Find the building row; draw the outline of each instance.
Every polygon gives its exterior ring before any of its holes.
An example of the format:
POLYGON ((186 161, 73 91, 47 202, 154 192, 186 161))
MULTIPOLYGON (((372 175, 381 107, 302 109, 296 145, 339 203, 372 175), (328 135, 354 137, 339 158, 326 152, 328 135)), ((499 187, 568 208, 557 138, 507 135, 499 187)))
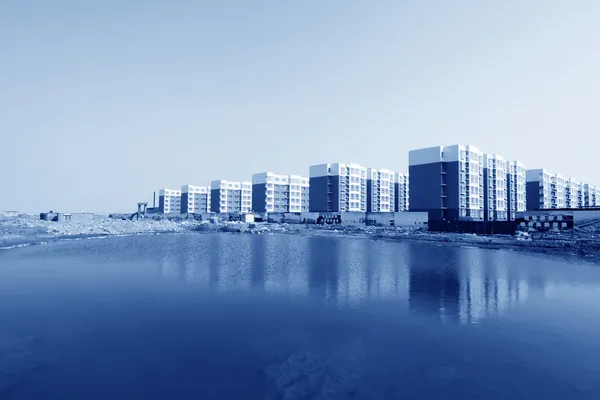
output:
POLYGON ((596 187, 569 179, 542 169, 527 170, 521 162, 506 159, 500 155, 485 153, 470 145, 454 145, 450 146, 439 146, 409 151, 409 163, 410 211, 428 211, 430 219, 437 220, 507 221, 516 219, 516 213, 544 209, 571 209, 600 207, 600 189, 596 187))
POLYGON ((294 175, 281 175, 270 172, 257 173, 253 175, 251 182, 237 182, 222 180, 212 181, 210 186, 200 186, 184 185, 181 190, 163 189, 159 191, 158 212, 167 214, 212 212, 219 213, 247 212, 252 211, 259 213, 316 212, 381 212, 408 211, 409 203, 408 175, 383 169, 366 168, 356 164, 335 163, 318 165, 310 167, 310 178, 294 175))
POLYGON ((180 190, 162 189, 159 194, 159 213, 226 213, 241 212, 274 213, 315 212, 328 213, 357 212, 401 212, 405 211, 428 212, 430 220, 509 221, 516 220, 517 213, 546 209, 574 209, 600 207, 600 188, 539 169, 527 170, 520 161, 509 160, 498 154, 485 153, 472 145, 437 146, 409 151, 409 173, 394 172, 386 169, 370 168, 351 163, 322 164, 309 166, 309 178, 295 175, 281 175, 270 172, 255 173, 250 182, 220 180, 212 181, 210 186, 183 186, 180 190))
POLYGON ((600 187, 595 186, 550 172, 544 169, 527 170, 527 197, 528 211, 533 211, 543 209, 578 209, 600 207, 600 187))

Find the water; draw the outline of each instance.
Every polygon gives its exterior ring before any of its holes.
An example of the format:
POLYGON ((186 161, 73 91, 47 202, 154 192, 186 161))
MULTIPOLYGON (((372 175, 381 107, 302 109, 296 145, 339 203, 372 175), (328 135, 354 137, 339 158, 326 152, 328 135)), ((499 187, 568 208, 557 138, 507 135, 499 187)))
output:
POLYGON ((0 251, 0 399, 284 399, 438 399, 442 398, 491 399, 600 399, 600 341, 596 338, 600 327, 600 269, 598 265, 525 253, 412 243, 397 243, 350 238, 219 234, 182 234, 82 240, 0 251))

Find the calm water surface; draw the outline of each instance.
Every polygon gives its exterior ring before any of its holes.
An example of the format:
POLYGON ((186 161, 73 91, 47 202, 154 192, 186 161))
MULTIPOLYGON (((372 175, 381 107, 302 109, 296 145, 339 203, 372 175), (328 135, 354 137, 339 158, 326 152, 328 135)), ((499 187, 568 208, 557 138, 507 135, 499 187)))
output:
POLYGON ((185 234, 125 237, 64 242, 0 252, 0 399, 501 399, 600 399, 600 266, 581 262, 506 251, 328 237, 268 236, 213 234, 185 234))

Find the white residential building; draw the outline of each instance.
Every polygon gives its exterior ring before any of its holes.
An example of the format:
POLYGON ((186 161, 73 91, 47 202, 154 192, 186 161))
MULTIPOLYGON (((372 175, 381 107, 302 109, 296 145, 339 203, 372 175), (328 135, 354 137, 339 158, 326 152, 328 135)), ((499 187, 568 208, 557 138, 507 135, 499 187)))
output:
POLYGON ((367 212, 394 212, 396 203, 395 198, 395 175, 393 172, 386 169, 381 169, 367 168, 367 212))
POLYGON ((515 220, 517 212, 522 212, 526 211, 526 170, 523 164, 518 161, 510 161, 506 164, 508 169, 507 178, 508 204, 508 216, 509 220, 515 220))
POLYGON ((483 153, 474 146, 466 145, 454 145, 450 146, 439 146, 409 151, 409 165, 410 211, 418 211, 429 212, 429 220, 471 220, 480 221, 484 219, 483 158, 483 153))
POLYGON ((309 188, 310 192, 309 203, 309 211, 314 212, 366 212, 367 206, 367 168, 356 164, 351 164, 336 163, 332 164, 326 164, 314 165, 309 168, 309 188))
POLYGON ((565 208, 572 209, 579 209, 584 207, 584 192, 583 183, 570 178, 566 181, 565 188, 565 208))
POLYGON ((589 208, 596 207, 600 207, 600 188, 589 184, 584 184, 583 187, 584 207, 589 208))
POLYGON ((395 173, 395 207, 394 211, 399 212, 409 211, 409 177, 408 173, 395 173))
POLYGON ((507 162, 502 156, 493 154, 484 154, 484 220, 489 221, 504 221, 508 220, 508 183, 507 179, 509 170, 507 162))
POLYGON ((159 212, 165 214, 181 214, 181 190, 165 189, 159 189, 159 212))
POLYGON ((295 175, 279 175, 271 172, 253 173, 252 182, 252 208, 254 212, 262 213, 275 212, 304 212, 308 211, 309 203, 309 179, 307 178, 295 175))
POLYGON ((209 186, 202 186, 184 185, 181 190, 181 212, 190 214, 197 213, 206 213, 210 212, 210 203, 211 191, 209 186))
POLYGON ((558 209, 566 207, 566 200, 565 189, 566 181, 564 177, 558 174, 552 173, 544 169, 526 170, 527 190, 527 207, 528 211, 532 211, 542 209, 558 209))
POLYGON ((211 212, 220 213, 233 213, 237 212, 246 213, 250 211, 252 207, 252 182, 238 182, 223 180, 216 180, 211 182, 211 187, 210 208, 211 212))

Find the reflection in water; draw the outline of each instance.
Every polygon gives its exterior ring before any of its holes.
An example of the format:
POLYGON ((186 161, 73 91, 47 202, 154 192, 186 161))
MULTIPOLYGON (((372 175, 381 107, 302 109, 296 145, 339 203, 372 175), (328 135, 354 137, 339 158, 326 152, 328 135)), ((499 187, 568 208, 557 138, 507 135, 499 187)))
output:
POLYGON ((411 311, 437 315, 443 320, 457 321, 459 317, 459 307, 460 285, 456 267, 460 256, 457 252, 459 249, 449 247, 443 251, 431 251, 431 247, 418 243, 412 243, 409 247, 409 275, 409 306, 411 311))
POLYGON ((338 276, 340 267, 339 263, 340 259, 340 241, 334 238, 329 238, 311 237, 309 240, 309 261, 307 266, 308 270, 308 279, 309 295, 325 300, 330 304, 336 305, 338 301, 338 276))
POLYGON ((470 248, 450 247, 441 248, 438 252, 427 251, 431 248, 425 244, 413 243, 410 247, 410 309, 417 312, 435 314, 443 321, 452 321, 462 323, 478 323, 485 317, 501 315, 528 297, 528 285, 526 279, 520 278, 517 270, 508 264, 506 252, 470 248))
POLYGON ((175 251, 162 251, 161 274, 163 278, 194 282, 204 282, 211 291, 245 290, 252 289, 267 293, 283 295, 310 296, 333 307, 356 305, 367 301, 400 300, 413 312, 438 316, 442 321, 462 323, 479 323, 484 317, 501 315, 528 297, 532 278, 542 293, 546 283, 541 278, 526 276, 516 267, 509 264, 512 253, 450 246, 436 247, 423 243, 399 243, 331 237, 305 237, 258 235, 187 235, 179 238, 175 251))

